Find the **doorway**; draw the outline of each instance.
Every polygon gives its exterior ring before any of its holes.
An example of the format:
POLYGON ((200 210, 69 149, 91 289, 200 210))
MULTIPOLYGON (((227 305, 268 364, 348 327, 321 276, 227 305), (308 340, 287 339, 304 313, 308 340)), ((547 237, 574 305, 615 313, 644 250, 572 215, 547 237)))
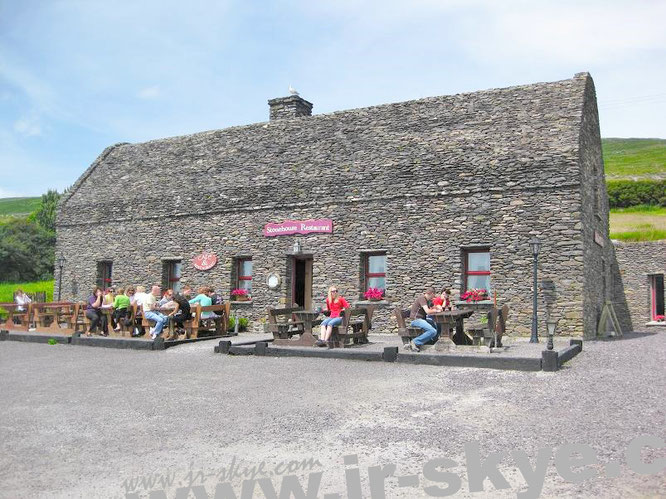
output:
POLYGON ((292 300, 292 304, 304 308, 308 310, 312 309, 312 277, 313 259, 310 257, 297 257, 293 257, 292 272, 292 288, 291 292, 292 300))

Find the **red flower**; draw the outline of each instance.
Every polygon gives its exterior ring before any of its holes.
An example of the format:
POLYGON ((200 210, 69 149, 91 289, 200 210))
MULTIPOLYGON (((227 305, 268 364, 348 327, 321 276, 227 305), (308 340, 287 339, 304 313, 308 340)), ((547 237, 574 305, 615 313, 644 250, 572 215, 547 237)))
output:
POLYGON ((473 288, 460 295, 461 300, 469 302, 474 302, 481 301, 487 299, 487 290, 483 289, 475 289, 473 288))
POLYGON ((384 289, 378 288, 369 288, 364 294, 363 296, 368 300, 372 299, 381 300, 383 297, 384 293, 384 289))

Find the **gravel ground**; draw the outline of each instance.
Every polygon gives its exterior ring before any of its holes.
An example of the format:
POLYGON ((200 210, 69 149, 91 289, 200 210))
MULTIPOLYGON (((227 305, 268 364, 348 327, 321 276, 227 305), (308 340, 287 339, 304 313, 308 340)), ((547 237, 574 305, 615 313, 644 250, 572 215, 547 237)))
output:
MULTIPOLYGON (((548 462, 541 497, 666 497, 666 471, 637 474, 627 465, 624 452, 631 440, 644 434, 666 439, 666 330, 652 329, 649 334, 633 333, 621 341, 585 342, 583 351, 556 374, 350 361, 333 359, 227 356, 212 354, 217 340, 175 347, 159 352, 8 342, 0 342, 0 497, 148 497, 148 491, 165 491, 152 497, 214 497, 217 483, 226 483, 240 497, 242 478, 225 476, 233 463, 239 472, 255 470, 257 481, 254 497, 264 497, 260 490, 291 483, 284 475, 296 475, 305 489, 309 478, 322 477, 317 498, 336 492, 347 498, 346 482, 352 490, 357 469, 364 497, 370 497, 369 467, 396 465, 394 474, 385 481, 386 498, 426 498, 427 486, 447 486, 424 478, 424 464, 436 458, 450 458, 449 470, 461 479, 456 497, 514 497, 528 487, 509 452, 524 451, 534 467, 539 448, 560 449, 566 444, 582 443, 595 450, 600 464, 588 465, 594 476, 579 484, 561 478, 551 458, 548 462), (497 468, 510 487, 499 490, 488 477, 481 492, 470 492, 467 471, 479 467, 466 463, 466 452, 477 441, 483 462, 491 453, 505 452, 497 468), (345 464, 344 456, 356 455, 358 464, 345 464), (306 472, 296 463, 313 458, 306 472), (159 478, 174 480, 167 486, 160 485, 159 478), (177 491, 193 480, 193 489, 177 491)), ((666 460, 666 449, 643 449, 642 461, 666 460)))

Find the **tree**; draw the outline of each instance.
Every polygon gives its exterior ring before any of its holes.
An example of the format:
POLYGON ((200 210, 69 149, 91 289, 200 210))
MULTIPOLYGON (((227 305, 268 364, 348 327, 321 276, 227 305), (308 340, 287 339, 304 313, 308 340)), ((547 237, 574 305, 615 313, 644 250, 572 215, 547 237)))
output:
POLYGON ((55 244, 55 233, 44 229, 39 225, 23 218, 0 225, 0 281, 12 281, 16 282, 52 279, 53 275, 55 244))
POLYGON ((48 231, 55 232, 55 225, 58 202, 61 196, 56 190, 49 189, 46 194, 42 194, 41 204, 39 208, 34 212, 33 217, 35 222, 48 231))

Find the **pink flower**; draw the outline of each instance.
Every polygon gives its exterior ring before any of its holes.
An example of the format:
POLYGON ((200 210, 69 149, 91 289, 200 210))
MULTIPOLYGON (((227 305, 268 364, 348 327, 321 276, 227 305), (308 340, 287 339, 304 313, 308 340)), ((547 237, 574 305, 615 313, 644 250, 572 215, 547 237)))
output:
POLYGON ((461 300, 469 302, 474 302, 481 301, 487 299, 487 290, 483 289, 475 289, 473 288, 460 295, 461 300))
POLYGON ((378 288, 369 288, 364 294, 363 296, 368 300, 372 299, 381 300, 383 297, 384 293, 384 289, 378 288))
POLYGON ((234 296, 247 296, 248 294, 247 289, 237 288, 236 289, 232 290, 231 295, 234 296))

